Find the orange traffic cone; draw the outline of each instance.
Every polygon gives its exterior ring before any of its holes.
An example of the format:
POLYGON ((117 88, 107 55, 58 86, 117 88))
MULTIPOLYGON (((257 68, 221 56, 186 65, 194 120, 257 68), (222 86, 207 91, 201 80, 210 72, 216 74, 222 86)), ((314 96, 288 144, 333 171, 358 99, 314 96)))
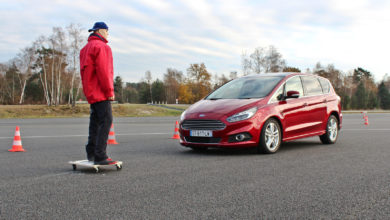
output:
POLYGON ((365 125, 369 125, 368 118, 368 116, 366 114, 364 118, 365 120, 364 126, 365 125))
POLYGON ((109 136, 107 144, 120 144, 116 141, 114 129, 114 125, 112 124, 110 129, 109 136))
POLYGON ((174 133, 172 137, 170 138, 175 139, 180 139, 179 132, 178 121, 176 121, 175 126, 174 133))
POLYGON ((25 151, 22 146, 22 143, 20 135, 20 131, 19 126, 16 126, 14 138, 13 143, 12 149, 8 150, 8 151, 13 152, 23 152, 25 151))

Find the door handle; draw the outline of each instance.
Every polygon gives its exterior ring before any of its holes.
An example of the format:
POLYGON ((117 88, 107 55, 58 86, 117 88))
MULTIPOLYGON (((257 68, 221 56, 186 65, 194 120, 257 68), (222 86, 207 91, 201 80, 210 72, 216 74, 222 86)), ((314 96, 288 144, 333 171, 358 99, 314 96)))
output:
POLYGON ((307 107, 308 105, 309 104, 305 103, 304 102, 303 107, 307 107))

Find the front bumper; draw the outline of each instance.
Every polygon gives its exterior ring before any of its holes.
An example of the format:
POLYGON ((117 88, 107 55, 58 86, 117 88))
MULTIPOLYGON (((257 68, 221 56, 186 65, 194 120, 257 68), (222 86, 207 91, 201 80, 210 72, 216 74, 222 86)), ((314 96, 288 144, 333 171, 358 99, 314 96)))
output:
POLYGON ((239 148, 254 147, 258 146, 260 130, 259 132, 259 128, 261 127, 249 120, 244 121, 232 123, 225 123, 226 127, 222 130, 213 130, 213 137, 190 137, 190 130, 183 129, 181 125, 179 130, 180 136, 180 144, 187 147, 197 146, 217 148, 239 148), (247 133, 252 137, 248 140, 240 141, 235 141, 233 142, 231 137, 242 133, 247 133))

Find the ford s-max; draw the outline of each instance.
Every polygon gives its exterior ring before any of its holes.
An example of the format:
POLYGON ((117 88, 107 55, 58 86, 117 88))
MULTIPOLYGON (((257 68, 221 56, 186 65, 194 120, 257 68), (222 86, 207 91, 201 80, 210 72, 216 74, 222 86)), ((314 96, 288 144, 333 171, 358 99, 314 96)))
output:
POLYGON ((197 150, 204 150, 210 147, 217 148, 227 148, 256 147, 259 153, 274 153, 278 151, 282 142, 314 136, 319 136, 320 141, 325 144, 334 144, 337 140, 342 123, 342 118, 340 98, 335 92, 330 82, 325 78, 316 75, 299 73, 269 73, 246 76, 232 80, 216 90, 203 99, 192 105, 181 114, 179 130, 181 145, 197 150))

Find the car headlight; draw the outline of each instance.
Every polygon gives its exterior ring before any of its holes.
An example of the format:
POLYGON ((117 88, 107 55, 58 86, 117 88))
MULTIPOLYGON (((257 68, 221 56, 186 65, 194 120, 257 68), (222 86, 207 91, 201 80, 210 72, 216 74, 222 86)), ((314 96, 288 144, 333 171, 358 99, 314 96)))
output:
POLYGON ((180 117, 180 121, 183 121, 184 120, 184 116, 186 112, 185 110, 184 113, 183 111, 180 117))
POLYGON ((226 119, 229 122, 235 122, 248 119, 252 117, 257 111, 257 107, 253 107, 253 108, 248 109, 239 113, 235 114, 231 116, 226 119))

